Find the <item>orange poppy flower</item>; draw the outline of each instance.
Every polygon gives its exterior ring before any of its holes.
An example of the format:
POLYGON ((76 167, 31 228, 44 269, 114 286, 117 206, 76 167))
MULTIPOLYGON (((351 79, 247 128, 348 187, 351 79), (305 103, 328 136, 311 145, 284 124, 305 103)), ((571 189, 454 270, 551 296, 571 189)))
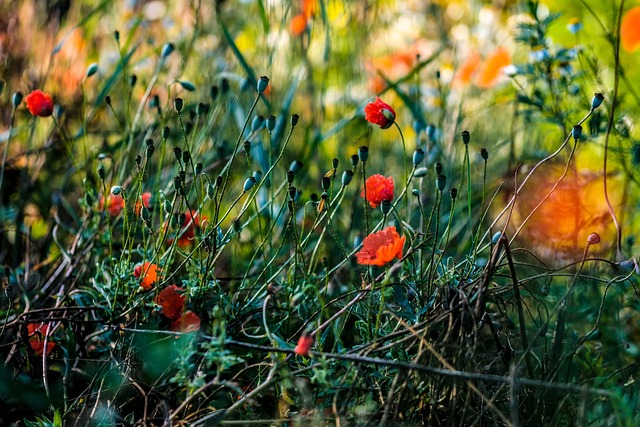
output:
POLYGON ((294 353, 302 356, 309 357, 309 352, 312 346, 314 341, 313 337, 307 334, 303 334, 299 339, 297 344, 294 350, 294 353))
POLYGON ((623 16, 620 29, 621 42, 623 49, 630 52, 640 48, 640 6, 637 6, 628 10, 623 16))
MULTIPOLYGON (((41 356, 44 351, 44 346, 45 336, 47 333, 49 327, 48 324, 42 323, 31 323, 27 325, 28 331, 28 335, 31 348, 34 350, 36 355, 41 356)), ((48 356, 55 346, 55 343, 51 341, 51 338, 48 339, 46 353, 48 356)))
MULTIPOLYGON (((366 199, 372 208, 376 208, 385 200, 392 201, 394 194, 394 181, 392 177, 385 177, 379 174, 371 175, 365 182, 366 190, 366 199)), ((365 198, 365 188, 364 186, 361 192, 361 197, 365 198)))
POLYGON ((363 249, 356 254, 358 264, 367 265, 383 266, 395 258, 402 259, 403 248, 406 240, 405 236, 400 237, 394 226, 389 226, 383 230, 372 234, 366 237, 363 242, 363 249))
POLYGON ((478 52, 474 50, 467 57, 461 65, 456 71, 453 80, 453 84, 456 86, 463 86, 469 84, 480 66, 481 62, 480 56, 478 52))
POLYGON ((315 14, 316 8, 316 0, 302 0, 301 5, 302 13, 305 17, 310 18, 315 14))
POLYGON ((299 36, 303 34, 307 29, 308 22, 308 18, 303 14, 298 14, 291 19, 290 26, 290 30, 291 34, 295 36, 299 36))
POLYGON ((46 117, 51 115, 53 111, 54 104, 51 96, 50 95, 39 90, 34 90, 29 94, 25 97, 25 101, 27 108, 33 116, 46 117))
POLYGON ((171 326, 171 330, 175 332, 181 332, 186 333, 198 331, 200 329, 201 321, 199 317, 195 313, 191 312, 186 312, 181 317, 174 321, 171 326))
POLYGON ((155 302, 162 307, 162 313, 171 320, 174 321, 181 317, 184 309, 185 296, 178 293, 177 291, 182 289, 175 285, 170 285, 161 291, 155 298, 155 302))
POLYGON ((498 47, 495 51, 488 56, 482 65, 476 80, 476 85, 481 88, 489 88, 494 86, 500 79, 502 69, 511 63, 511 59, 508 50, 504 47, 498 47))
MULTIPOLYGON (((125 202, 124 198, 120 195, 115 195, 111 194, 107 197, 106 206, 107 210, 110 216, 114 217, 118 215, 123 210, 125 206, 125 202)), ((104 196, 100 199, 99 208, 100 210, 104 210, 105 205, 105 201, 104 196)))
POLYGON ((394 123, 396 116, 394 109, 379 98, 376 98, 376 100, 366 105, 364 110, 365 114, 365 120, 373 124, 379 125, 381 129, 387 129, 394 123))
POLYGON ((138 264, 134 269, 134 276, 140 280, 140 286, 146 290, 151 289, 154 284, 158 281, 158 265, 148 262, 143 262, 142 264, 138 264))
POLYGON ((136 203, 134 209, 134 213, 139 216, 141 214, 143 205, 148 209, 150 209, 152 205, 152 194, 149 192, 144 192, 141 196, 141 200, 136 201, 136 203))

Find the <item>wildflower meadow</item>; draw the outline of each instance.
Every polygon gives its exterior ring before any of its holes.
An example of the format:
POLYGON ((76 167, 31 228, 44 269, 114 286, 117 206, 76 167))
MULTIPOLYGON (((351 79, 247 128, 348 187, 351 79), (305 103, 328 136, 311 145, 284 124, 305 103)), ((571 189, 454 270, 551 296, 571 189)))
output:
POLYGON ((202 426, 225 425, 319 426, 640 426, 640 295, 638 290, 640 241, 640 129, 640 0, 175 0, 0 1, 0 411, 0 426, 202 426))

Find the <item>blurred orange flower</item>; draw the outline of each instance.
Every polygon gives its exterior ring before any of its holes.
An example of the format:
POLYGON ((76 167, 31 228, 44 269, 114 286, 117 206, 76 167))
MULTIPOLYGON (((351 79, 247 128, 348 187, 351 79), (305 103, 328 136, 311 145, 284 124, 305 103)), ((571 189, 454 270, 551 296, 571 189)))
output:
MULTIPOLYGON (((207 219, 206 217, 201 217, 196 213, 192 215, 188 210, 185 214, 185 219, 181 228, 179 232, 178 243, 177 241, 178 246, 183 247, 189 246, 195 237, 195 227, 200 228, 207 219)), ((172 241, 170 238, 169 242, 171 245, 172 241)))
POLYGON ((372 234, 366 237, 363 242, 363 249, 356 254, 358 264, 367 265, 383 266, 395 258, 402 258, 403 248, 406 240, 405 236, 400 237, 394 226, 389 226, 383 230, 372 234))
POLYGON ((195 313, 191 312, 187 312, 182 315, 179 319, 175 320, 171 326, 171 330, 175 332, 181 332, 186 333, 198 331, 200 329, 201 321, 199 317, 195 313))
POLYGON ((144 262, 137 265, 134 269, 134 276, 140 280, 140 286, 146 290, 151 289, 154 283, 158 282, 158 265, 148 262, 144 262))
POLYGON ((481 88, 489 88, 494 86, 499 80, 502 74, 502 69, 511 63, 511 59, 508 50, 504 47, 499 47, 487 57, 481 67, 476 80, 476 85, 481 88))
POLYGON ((134 208, 134 213, 139 216, 141 214, 143 205, 148 209, 150 209, 152 205, 152 194, 149 192, 145 192, 140 196, 141 200, 136 201, 136 204, 134 208))
POLYGON ((25 98, 26 107, 30 112, 33 116, 46 117, 51 115, 53 111, 54 104, 51 96, 50 95, 39 90, 35 90, 28 94, 25 98))
POLYGON ((302 356, 309 357, 309 352, 312 346, 314 341, 313 337, 306 333, 301 335, 295 348, 294 353, 302 356))
POLYGON ((379 174, 371 175, 366 181, 361 191, 361 197, 365 198, 365 186, 366 188, 366 199, 372 208, 377 208, 383 200, 392 201, 394 194, 394 181, 392 177, 386 177, 379 174))
MULTIPOLYGON (((107 198, 106 206, 108 211, 109 215, 113 216, 117 216, 122 210, 125 206, 125 202, 124 198, 120 195, 116 195, 110 194, 107 198)), ((100 199, 99 206, 99 210, 104 210, 105 202, 104 196, 100 199)))
POLYGON ((463 86, 469 84, 478 70, 481 64, 481 60, 480 56, 478 52, 474 50, 469 54, 465 60, 456 71, 454 76, 453 81, 454 86, 463 86))
POLYGON ((623 16, 620 29, 620 36, 623 49, 630 52, 640 48, 640 6, 636 6, 628 10, 623 16))
POLYGON ((301 5, 301 13, 294 16, 290 23, 290 32, 295 36, 300 36, 308 29, 309 21, 315 13, 316 9, 316 0, 302 0, 301 5))
MULTIPOLYGON (((49 328, 48 324, 42 323, 31 323, 27 325, 28 331, 28 335, 31 348, 35 351, 35 354, 39 356, 43 354, 44 350, 44 346, 45 336, 47 333, 49 328)), ((47 342, 47 346, 46 353, 48 356, 55 346, 55 343, 51 341, 50 337, 47 342)))
POLYGON ((184 308, 185 296, 177 292, 183 289, 175 285, 170 285, 161 291, 155 298, 155 302, 162 307, 162 313, 168 318, 173 321, 177 320, 182 315, 184 308))

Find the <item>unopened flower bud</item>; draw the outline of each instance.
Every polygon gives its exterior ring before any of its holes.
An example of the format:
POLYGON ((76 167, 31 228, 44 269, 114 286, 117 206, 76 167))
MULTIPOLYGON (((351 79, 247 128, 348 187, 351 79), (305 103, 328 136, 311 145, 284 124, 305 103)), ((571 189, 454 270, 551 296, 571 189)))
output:
POLYGON ((414 151, 412 161, 413 159, 413 165, 416 166, 423 161, 425 157, 425 152, 421 149, 419 148, 414 151))
POLYGON ((290 165, 289 170, 295 173, 299 172, 303 167, 304 166, 303 162, 302 162, 298 160, 293 160, 290 165))
POLYGON ((129 83, 131 87, 134 87, 137 81, 137 75, 133 74, 130 76, 129 83))
POLYGON ((150 219, 151 215, 149 209, 145 206, 143 206, 141 212, 142 219, 146 221, 150 219))
POLYGON ((265 91, 268 86, 269 82, 269 78, 265 76, 260 76, 260 77, 257 83, 257 92, 261 94, 262 93, 265 91))
POLYGON ((572 136, 576 142, 579 140, 582 134, 582 126, 578 125, 574 125, 572 129, 572 136))
POLYGON ((369 153, 369 148, 366 146, 360 146, 358 150, 358 156, 360 161, 364 163, 365 162, 367 161, 369 153))
POLYGON ((391 201, 387 199, 381 201, 380 206, 383 215, 388 215, 391 209, 391 201))
POLYGON ((263 174, 261 170, 255 170, 252 175, 256 181, 257 182, 258 182, 262 179, 263 175, 263 174))
POLYGON ((196 90, 196 87, 192 82, 183 80, 179 80, 178 82, 182 88, 190 92, 192 92, 196 90))
POLYGON ((354 172, 351 170, 345 170, 342 175, 342 177, 341 181, 343 186, 346 186, 351 182, 354 175, 354 172))
POLYGON ((170 135, 170 128, 168 127, 164 127, 162 133, 162 137, 165 141, 170 135))
POLYGON ((16 92, 14 92, 12 96, 12 104, 15 110, 19 105, 20 105, 24 97, 23 93, 18 91, 16 92))
POLYGON ((355 154, 351 156, 351 163, 354 168, 356 167, 359 161, 359 156, 356 154, 355 154))
POLYGON ((121 186, 113 186, 111 189, 111 194, 116 195, 116 196, 121 194, 123 190, 121 186))
POLYGON ((265 118, 263 116, 259 115, 260 116, 255 117, 252 122, 251 129, 252 132, 256 132, 260 131, 263 127, 265 122, 265 118))
POLYGON ((182 159, 182 149, 181 151, 180 147, 174 147, 173 150, 176 160, 181 161, 182 159))
POLYGON ((591 104, 591 108, 594 109, 598 108, 603 102, 604 101, 604 97, 602 93, 595 93, 592 99, 591 104))
POLYGON ((183 108, 183 102, 182 98, 176 97, 174 100, 174 106, 177 112, 181 112, 181 111, 183 108))
POLYGON ((290 199, 295 201, 295 198, 297 190, 296 187, 292 186, 290 188, 289 186, 288 192, 290 199))
POLYGON ((190 152, 186 150, 182 152, 182 158, 184 163, 187 164, 190 162, 191 159, 190 152))
POLYGON ((88 78, 94 75, 98 70, 98 64, 96 63, 91 63, 87 68, 85 75, 85 78, 88 78))
POLYGON ((198 162, 195 167, 195 173, 196 175, 200 175, 202 172, 203 168, 203 164, 200 162, 198 162))
POLYGON ((243 149, 245 153, 246 154, 248 155, 250 153, 251 145, 250 141, 246 140, 243 144, 243 149))
POLYGON ((444 191, 444 190, 446 186, 446 176, 442 175, 438 175, 436 181, 436 183, 437 187, 440 192, 444 191))
POLYGON ((435 165, 435 170, 437 175, 441 175, 443 170, 443 167, 441 163, 439 162, 438 161, 435 165))
POLYGON ((162 60, 163 59, 164 59, 171 55, 175 49, 175 46, 171 43, 165 43, 163 46, 161 53, 162 60))
POLYGON ((418 189, 414 188, 411 192, 413 196, 418 197, 420 196, 420 193, 418 189))
POLYGON ((104 167, 101 165, 100 165, 97 171, 99 176, 102 181, 104 181, 106 175, 104 167))
POLYGON ((104 99, 106 104, 110 106, 112 102, 111 97, 108 95, 106 95, 104 99))
POLYGON ((594 232, 589 235, 587 240, 589 245, 594 245, 600 243, 600 239, 601 241, 599 234, 595 232, 594 232))
POLYGON ((340 161, 336 158, 333 158, 332 161, 332 165, 333 169, 337 169, 339 162, 340 161))
POLYGON ((286 179, 288 184, 292 184, 294 180, 295 174, 292 170, 288 170, 286 174, 286 179))
POLYGON ((453 187, 450 190, 450 195, 453 200, 455 200, 457 198, 458 192, 457 188, 453 187))
POLYGON ((291 115, 290 124, 292 128, 296 126, 299 120, 299 115, 297 114, 293 114, 291 115))
POLYGON ((502 236, 502 232, 498 231, 499 232, 494 233, 491 240, 492 244, 497 244, 502 236))
POLYGON ((256 182, 256 179, 252 176, 246 179, 243 187, 243 191, 246 192, 252 189, 256 182))
POLYGON ((209 197, 212 201, 215 195, 215 186, 212 184, 208 184, 207 187, 207 196, 209 197))
POLYGON ((467 145, 469 144, 470 140, 470 132, 467 130, 465 130, 461 132, 462 139, 464 144, 467 145))
POLYGON ((267 117, 266 122, 266 126, 268 131, 271 132, 275 129, 276 123, 276 117, 272 115, 271 115, 267 117))
POLYGON ((485 161, 488 160, 489 154, 486 148, 481 148, 480 153, 481 156, 485 161))
POLYGON ((414 174, 414 177, 418 178, 422 178, 428 174, 428 169, 424 167, 419 167, 421 168, 417 168, 414 174))
POLYGON ((327 191, 330 187, 330 178, 325 176, 322 178, 321 185, 322 189, 325 191, 327 191))
POLYGON ((210 87, 210 96, 212 100, 214 103, 217 98, 219 93, 219 90, 218 86, 214 85, 210 87))

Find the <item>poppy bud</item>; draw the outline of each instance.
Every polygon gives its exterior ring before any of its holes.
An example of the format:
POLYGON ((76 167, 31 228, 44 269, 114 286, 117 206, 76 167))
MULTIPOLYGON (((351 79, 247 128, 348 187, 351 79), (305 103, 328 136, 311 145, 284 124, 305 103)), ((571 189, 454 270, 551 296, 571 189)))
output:
POLYGON ((595 93, 592 99, 591 104, 591 108, 594 109, 598 108, 602 103, 604 99, 604 97, 602 93, 595 93))
POLYGON ((367 146, 360 146, 358 152, 358 156, 359 158, 363 163, 367 161, 369 153, 369 150, 367 146))
POLYGON ((200 116, 206 113, 207 109, 207 106, 203 103, 202 102, 198 104, 196 108, 196 113, 199 117, 200 116))
POLYGON ((219 176, 216 177, 216 179, 215 183, 216 187, 220 187, 221 186, 224 179, 223 177, 219 175, 219 176))
POLYGON ((195 167, 195 171, 196 175, 200 175, 202 172, 203 168, 203 164, 200 162, 198 162, 195 167))
POLYGON ((98 174, 101 180, 104 181, 106 175, 104 167, 101 164, 98 169, 98 174))
POLYGON ((165 43, 162 48, 161 55, 162 59, 164 59, 171 55, 175 49, 175 46, 171 43, 165 43))
POLYGON ((110 106, 112 102, 111 99, 111 98, 108 94, 104 99, 106 104, 110 106))
POLYGON ((265 118, 263 116, 259 115, 253 119, 251 127, 251 131, 254 132, 260 131, 263 127, 265 122, 265 118))
POLYGON ((220 90, 222 94, 225 94, 229 92, 230 88, 229 80, 226 78, 222 78, 220 82, 220 90))
POLYGON ((265 76, 260 76, 260 77, 257 83, 257 92, 261 94, 262 93, 265 91, 268 86, 269 82, 269 78, 265 76))
POLYGON ((176 175, 175 177, 174 175, 174 184, 175 188, 179 190, 180 189, 182 185, 182 181, 180 175, 176 175))
POLYGON ((579 125, 575 125, 572 130, 572 135, 575 141, 577 142, 580 138, 582 134, 582 127, 579 125))
POLYGON ((380 205, 383 215, 388 215, 391 209, 391 201, 386 199, 381 201, 380 205))
POLYGON ((413 165, 416 166, 423 161, 425 157, 425 152, 421 149, 419 148, 414 151, 412 161, 413 159, 413 165))
POLYGON ((18 91, 16 92, 14 92, 12 96, 12 104, 15 110, 21 103, 24 97, 23 93, 18 91))
POLYGON ((435 170, 437 175, 441 175, 443 170, 443 167, 441 163, 439 162, 438 161, 435 165, 435 170))
POLYGON ((137 81, 137 75, 133 74, 130 77, 129 82, 131 87, 134 87, 137 81))
POLYGON ((120 186, 113 186, 111 189, 111 194, 116 195, 114 196, 120 195, 123 190, 124 189, 120 186))
POLYGON ((94 75, 98 70, 98 65, 97 63, 93 63, 88 66, 86 71, 85 78, 88 78, 94 75))
POLYGON ((458 192, 457 188, 453 187, 450 190, 450 195, 453 200, 455 200, 457 197, 458 192))
POLYGON ((427 175, 428 173, 428 169, 424 167, 420 167, 422 168, 417 168, 414 174, 414 177, 419 178, 421 178, 427 175))
POLYGON ((182 157, 182 149, 181 151, 180 147, 174 147, 173 150, 176 160, 181 161, 182 157))
POLYGON ((480 153, 481 156, 485 161, 488 160, 489 154, 486 148, 481 148, 480 153))
POLYGON ((135 161, 138 167, 140 167, 142 159, 142 156, 138 154, 137 156, 136 154, 135 161))
POLYGON ((243 187, 243 191, 246 192, 250 190, 255 185, 256 181, 256 179, 252 176, 246 179, 243 187))
POLYGON ((442 175, 438 175, 436 181, 436 183, 437 187, 440 192, 444 191, 444 190, 446 186, 446 176, 442 175))
POLYGON ((336 158, 333 158, 332 161, 332 165, 333 169, 337 169, 339 162, 340 161, 336 158))
POLYGON ((293 114, 291 115, 290 124, 292 128, 296 126, 299 120, 299 115, 297 114, 293 114))
POLYGON ((276 117, 272 115, 271 115, 267 117, 266 122, 266 126, 268 131, 271 132, 275 129, 276 123, 276 117))
POLYGON ((196 90, 196 86, 191 82, 189 81, 179 80, 178 82, 181 86, 184 89, 190 92, 192 92, 196 90))
POLYGON ((209 198, 209 199, 213 200, 215 193, 215 186, 212 184, 208 184, 207 187, 207 195, 209 198))
POLYGON ((351 170, 345 170, 342 175, 342 177, 341 181, 343 186, 346 186, 351 182, 354 175, 354 172, 351 170))
POLYGON ((355 168, 357 166, 359 159, 358 155, 356 154, 355 154, 351 156, 351 162, 353 167, 355 168))
POLYGON ((600 237, 598 233, 594 232, 589 235, 587 240, 589 245, 594 245, 600 243, 600 237))
POLYGON ((210 87, 210 96, 213 102, 214 100, 214 103, 219 93, 219 89, 218 86, 214 85, 210 87))
POLYGON ((179 173, 179 174, 181 181, 183 184, 186 183, 186 172, 185 170, 181 170, 179 173))
POLYGON ((413 196, 418 197, 420 196, 420 193, 418 189, 414 188, 411 192, 413 196))
POLYGON ((493 235, 491 240, 492 244, 496 245, 502 236, 502 232, 498 231, 493 235))
POLYGON ((252 175, 256 181, 257 182, 258 182, 262 179, 263 175, 263 174, 261 170, 255 170, 252 175))
POLYGON ((183 108, 183 99, 178 97, 174 99, 174 106, 177 112, 181 112, 181 111, 183 108))
POLYGON ((149 209, 145 206, 142 207, 141 215, 143 219, 143 220, 147 221, 150 219, 151 215, 149 209))
POLYGON ((293 180, 294 180, 295 174, 292 170, 288 170, 286 174, 286 179, 288 184, 292 184, 293 180))
POLYGON ((290 163, 289 171, 296 173, 300 171, 304 165, 303 162, 302 162, 298 160, 293 160, 291 164, 290 163))
POLYGON ((322 178, 321 186, 323 190, 327 191, 329 189, 330 185, 330 178, 329 178, 325 176, 325 177, 322 178))
POLYGON ((250 151, 251 147, 251 145, 250 141, 246 140, 248 141, 244 141, 243 146, 244 153, 248 155, 250 151))
POLYGON ((191 159, 189 151, 186 150, 182 152, 182 158, 184 163, 187 164, 189 163, 191 159))
POLYGON ((117 30, 116 29, 113 33, 114 38, 118 44, 120 41, 120 32, 117 30))
POLYGON ((464 144, 467 145, 469 144, 470 140, 470 132, 466 130, 465 130, 461 132, 462 139, 464 144))
POLYGON ((168 127, 164 127, 162 133, 162 138, 166 140, 170 135, 170 128, 168 127))
POLYGON ((291 200, 295 201, 295 198, 297 190, 296 187, 292 186, 288 189, 288 193, 291 200))

